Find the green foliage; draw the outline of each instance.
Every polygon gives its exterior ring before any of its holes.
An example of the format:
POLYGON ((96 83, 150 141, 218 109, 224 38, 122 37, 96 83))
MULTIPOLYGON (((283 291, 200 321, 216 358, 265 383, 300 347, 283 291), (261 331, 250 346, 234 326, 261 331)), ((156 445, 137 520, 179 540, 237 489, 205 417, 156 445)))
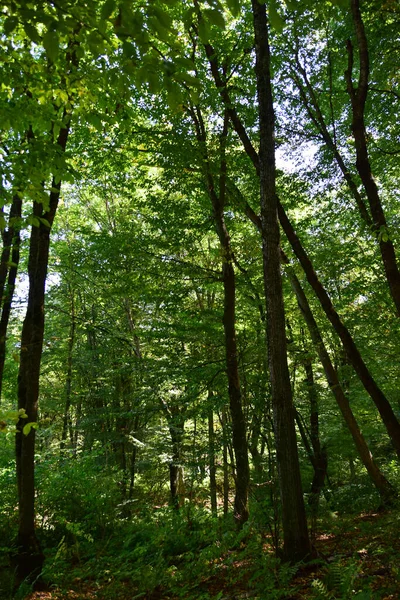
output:
MULTIPOLYGON (((259 181, 230 123, 226 141, 226 189, 224 215, 234 254, 237 283, 236 325, 242 399, 252 463, 250 521, 239 534, 230 522, 235 470, 224 347, 222 270, 226 259, 219 247, 209 192, 223 186, 221 142, 225 108, 240 119, 256 149, 258 142, 251 3, 211 0, 194 5, 173 0, 31 3, 5 1, 0 18, 0 106, 2 189, 0 224, 4 240, 11 224, 43 233, 52 223, 41 215, 61 183, 62 192, 52 234, 46 304, 46 333, 42 355, 36 465, 38 532, 47 556, 44 578, 68 591, 76 580, 100 585, 102 597, 131 597, 223 598, 249 588, 258 598, 283 598, 300 593, 301 566, 284 565, 278 558, 282 534, 265 335, 265 309, 260 236, 244 213, 259 206, 259 181), (169 508, 169 465, 175 459, 183 469, 182 508, 175 513, 169 508), (209 464, 212 453, 216 464, 218 519, 210 515, 209 464), (229 516, 222 519, 224 449, 228 453, 229 516), (23 200, 22 217, 13 222, 8 211, 14 195, 23 200), (71 122, 66 152, 61 152, 57 139, 71 122), (214 438, 211 450, 207 417, 212 411, 214 438), (216 87, 213 74, 218 66, 222 79, 216 87), (193 125, 193 114, 197 115, 202 141, 193 125), (220 92, 229 94, 229 104, 224 107, 220 92), (182 436, 174 447, 173 432, 182 436), (214 181, 203 177, 207 168, 214 181)), ((393 1, 364 3, 361 7, 368 39, 371 73, 365 116, 371 164, 387 216, 387 225, 369 227, 361 222, 350 190, 335 162, 335 153, 318 128, 318 111, 361 190, 351 130, 351 104, 342 76, 347 67, 346 40, 356 40, 348 3, 343 1, 269 1, 267 7, 271 30, 278 165, 278 192, 327 291, 395 411, 399 413, 399 328, 377 250, 379 242, 399 244, 398 95, 398 9, 393 1)), ((320 442, 327 451, 329 477, 320 500, 316 531, 331 532, 346 514, 375 509, 381 502, 361 463, 335 402, 284 273, 289 368, 296 406, 309 436, 313 414, 303 367, 308 360, 313 367, 320 442)), ((11 410, 17 396, 18 341, 24 304, 28 235, 23 231, 21 249, 21 282, 14 300, 14 320, 9 331, 0 420, 0 464, 1 568, 6 569, 17 526, 13 425, 27 413, 11 410)), ((323 338, 368 445, 385 474, 399 488, 398 464, 383 426, 313 294, 284 236, 281 242, 307 294, 323 338)), ((336 562, 316 574, 307 598, 369 598, 369 579, 365 584, 358 558, 334 556, 336 562)), ((309 498, 314 469, 298 437, 305 498, 309 498)), ((22 427, 25 436, 38 426, 31 420, 22 427)), ((10 259, 2 265, 6 271, 17 264, 10 259)), ((358 73, 358 55, 355 51, 354 82, 358 73)))
POLYGON ((315 595, 311 596, 317 600, 333 599, 338 600, 349 600, 356 597, 359 600, 369 600, 373 598, 371 589, 361 590, 356 588, 361 588, 361 582, 357 581, 360 571, 360 566, 355 563, 344 564, 340 561, 331 564, 327 570, 324 580, 316 579, 312 582, 312 588, 315 595))

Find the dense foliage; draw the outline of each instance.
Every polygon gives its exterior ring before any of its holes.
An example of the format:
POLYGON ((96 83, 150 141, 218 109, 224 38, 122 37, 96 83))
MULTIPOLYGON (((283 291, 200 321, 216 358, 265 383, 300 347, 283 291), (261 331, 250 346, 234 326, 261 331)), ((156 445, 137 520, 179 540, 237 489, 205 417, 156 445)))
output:
POLYGON ((0 11, 0 224, 3 243, 0 260, 0 597, 39 598, 42 589, 53 598, 232 598, 395 598, 399 582, 397 538, 400 440, 399 346, 400 276, 396 254, 399 241, 399 6, 395 0, 267 0, 214 0, 78 1, 5 0, 0 11))

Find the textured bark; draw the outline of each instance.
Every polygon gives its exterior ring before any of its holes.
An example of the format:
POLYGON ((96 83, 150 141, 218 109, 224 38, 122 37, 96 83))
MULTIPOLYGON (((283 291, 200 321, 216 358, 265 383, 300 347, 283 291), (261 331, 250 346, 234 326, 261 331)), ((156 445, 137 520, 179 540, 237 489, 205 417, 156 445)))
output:
POLYGON ((368 152, 364 113, 368 91, 369 73, 369 55, 367 39, 361 13, 359 0, 351 0, 350 4, 352 17, 356 35, 359 57, 359 73, 357 89, 354 87, 352 79, 353 65, 353 45, 349 39, 347 44, 348 58, 348 67, 345 74, 347 90, 351 100, 352 110, 352 130, 355 142, 356 156, 356 167, 364 187, 373 221, 373 229, 377 237, 384 267, 391 295, 395 304, 398 316, 400 316, 400 274, 393 244, 389 236, 386 219, 380 198, 378 187, 373 176, 368 152))
POLYGON ((230 237, 225 223, 224 212, 226 184, 226 170, 225 147, 228 130, 228 118, 226 113, 224 120, 224 126, 221 138, 220 157, 219 186, 218 193, 215 185, 206 147, 206 133, 201 113, 198 109, 192 111, 191 115, 195 126, 197 138, 203 155, 204 175, 210 200, 212 205, 215 228, 219 239, 222 253, 222 275, 224 290, 224 308, 223 321, 225 340, 226 363, 228 382, 228 388, 232 426, 232 442, 235 455, 236 470, 235 487, 234 516, 239 527, 248 519, 248 493, 250 478, 246 429, 246 424, 242 404, 242 394, 239 373, 239 364, 236 337, 236 279, 233 262, 233 253, 231 248, 230 237))
POLYGON ((252 0, 255 36, 257 88, 259 111, 260 150, 259 152, 261 209, 261 230, 263 250, 264 282, 266 301, 269 364, 273 407, 275 436, 282 508, 282 518, 285 559, 293 561, 304 560, 311 552, 301 482, 294 417, 295 417, 287 358, 285 321, 280 264, 280 241, 277 206, 274 136, 274 116, 271 83, 269 46, 265 4, 261 6, 257 0, 252 0))
MULTIPOLYGON (((370 477, 380 494, 383 503, 386 504, 391 501, 395 493, 392 486, 385 477, 376 464, 365 440, 361 432, 355 417, 351 409, 349 401, 341 385, 335 368, 332 363, 313 315, 307 298, 294 272, 288 267, 288 272, 292 288, 296 296, 299 307, 302 313, 311 336, 312 341, 317 352, 325 373, 327 381, 349 430, 361 459, 370 477)), ((283 255, 284 262, 288 261, 284 255, 283 255)))

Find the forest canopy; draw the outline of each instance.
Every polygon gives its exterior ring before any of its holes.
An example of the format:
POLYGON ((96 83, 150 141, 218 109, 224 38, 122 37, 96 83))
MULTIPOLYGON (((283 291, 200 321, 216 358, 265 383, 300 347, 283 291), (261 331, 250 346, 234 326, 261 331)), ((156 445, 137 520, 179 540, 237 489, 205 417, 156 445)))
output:
POLYGON ((400 574, 396 566, 400 443, 400 348, 399 193, 400 9, 397 0, 88 0, 3 0, 0 12, 0 224, 2 241, 0 261, 0 592, 4 598, 37 598, 52 586, 52 598, 231 598, 235 592, 253 598, 395 598, 400 574))

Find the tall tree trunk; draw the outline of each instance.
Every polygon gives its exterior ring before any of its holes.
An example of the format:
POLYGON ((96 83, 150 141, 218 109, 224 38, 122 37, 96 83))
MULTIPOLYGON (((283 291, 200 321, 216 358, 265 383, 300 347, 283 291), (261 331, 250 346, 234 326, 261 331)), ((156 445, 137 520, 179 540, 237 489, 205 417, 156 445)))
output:
MULTIPOLYGON (((358 349, 350 333, 343 323, 335 310, 327 293, 319 280, 311 262, 286 214, 282 205, 278 200, 278 217, 286 236, 302 266, 309 282, 316 294, 327 317, 330 321, 341 340, 349 359, 361 382, 375 404, 385 425, 394 447, 400 458, 400 425, 389 402, 373 378, 362 358, 358 349)), ((220 93, 221 98, 226 106, 233 126, 241 141, 244 149, 252 162, 258 175, 260 175, 260 159, 243 125, 231 100, 225 84, 220 75, 216 51, 210 44, 206 44, 205 49, 216 86, 220 93)), ((247 215, 257 227, 261 228, 261 221, 246 202, 244 209, 247 215)))
MULTIPOLYGON (((361 459, 370 477, 380 494, 383 503, 385 504, 391 501, 394 494, 394 490, 391 484, 389 483, 376 464, 351 409, 348 399, 345 394, 339 380, 338 376, 327 351, 318 327, 305 294, 292 268, 287 269, 292 287, 297 299, 298 304, 308 328, 313 343, 325 372, 326 377, 330 388, 335 397, 336 401, 349 430, 361 459)), ((287 261, 286 257, 283 254, 283 260, 287 261)))
POLYGON ((239 363, 236 336, 236 280, 230 238, 226 225, 224 215, 227 168, 225 154, 226 139, 228 132, 228 116, 225 111, 223 129, 220 139, 220 164, 218 193, 215 185, 206 147, 207 140, 203 119, 199 108, 191 110, 191 115, 195 126, 197 138, 203 155, 204 172, 209 196, 212 205, 215 228, 218 236, 222 252, 223 261, 222 266, 222 275, 224 290, 224 307, 223 322, 225 338, 225 347, 231 420, 232 420, 232 442, 235 455, 236 470, 235 487, 234 516, 239 527, 248 520, 248 494, 250 478, 246 426, 242 403, 242 393, 239 374, 239 363))
POLYGON ((76 320, 74 291, 69 283, 68 287, 70 298, 70 324, 67 353, 67 369, 65 385, 65 402, 60 450, 63 451, 65 447, 68 434, 71 428, 71 417, 70 412, 71 408, 72 386, 73 351, 75 340, 76 320))
POLYGON ((269 44, 265 4, 261 5, 257 0, 252 0, 255 36, 257 85, 259 112, 260 148, 259 152, 261 208, 261 228, 263 251, 264 281, 267 313, 268 349, 274 419, 275 437, 282 509, 282 518, 285 559, 293 561, 304 560, 311 552, 302 488, 295 427, 291 385, 287 361, 285 319, 280 266, 280 239, 277 213, 276 174, 275 163, 274 116, 271 83, 269 44))
MULTIPOLYGON (((49 201, 48 209, 45 213, 42 205, 34 201, 33 214, 39 221, 39 226, 32 225, 31 231, 28 268, 29 284, 28 304, 22 330, 18 384, 18 409, 25 409, 28 419, 20 419, 17 425, 16 442, 16 462, 19 506, 19 524, 17 544, 18 548, 18 559, 17 576, 19 580, 27 579, 33 581, 40 573, 44 558, 35 531, 35 518, 34 504, 35 492, 34 475, 35 429, 32 427, 27 435, 22 432, 25 423, 37 423, 40 369, 44 332, 44 310, 45 288, 48 264, 50 236, 50 230, 54 220, 60 196, 61 182, 53 178, 49 201)), ((67 144, 69 129, 69 122, 60 131, 57 142, 60 152, 64 152, 67 144)))
MULTIPOLYGON (((132 449, 130 461, 130 478, 128 499, 131 500, 133 495, 134 485, 135 487, 136 468, 136 464, 138 451, 138 447, 135 442, 132 449)), ((139 431, 140 423, 140 419, 139 415, 136 415, 133 425, 133 432, 137 437, 139 431)))
POLYGON ((227 427, 227 419, 225 409, 222 409, 221 419, 223 438, 223 511, 224 515, 228 515, 229 505, 229 480, 228 457, 228 447, 226 427, 227 427))
POLYGON ((183 498, 184 488, 183 475, 182 458, 181 437, 176 430, 171 434, 171 427, 170 429, 172 444, 172 448, 173 450, 170 464, 169 465, 170 483, 171 503, 173 507, 178 510, 183 504, 183 498))
POLYGON ((168 422, 168 426, 170 434, 172 446, 172 451, 171 460, 169 464, 170 488, 171 506, 178 511, 183 502, 182 493, 183 489, 182 444, 183 446, 185 419, 183 412, 178 406, 168 406, 166 402, 162 400, 161 403, 168 422))
POLYGON ((398 316, 400 316, 400 274, 393 244, 388 231, 386 220, 377 185, 373 176, 368 152, 364 114, 368 91, 369 75, 369 55, 367 39, 360 9, 360 0, 351 0, 350 4, 352 17, 355 30, 359 54, 359 73, 357 89, 354 87, 352 79, 353 65, 353 45, 349 39, 347 43, 348 59, 348 67, 345 74, 347 89, 352 103, 352 130, 355 142, 356 156, 356 166, 366 193, 373 221, 373 228, 378 240, 384 267, 391 295, 396 307, 398 316))
MULTIPOLYGON (((215 443, 214 420, 214 414, 211 406, 208 411, 208 458, 209 468, 210 490, 211 511, 214 516, 218 515, 217 514, 217 492, 216 475, 215 452, 215 443)), ((209 399, 212 400, 213 396, 212 392, 209 390, 209 399)))
POLYGON ((0 303, 1 307, 0 330, 0 404, 1 400, 4 368, 6 352, 6 342, 8 326, 11 313, 11 308, 15 287, 20 255, 20 225, 19 221, 21 217, 22 201, 16 193, 13 198, 13 202, 10 209, 8 230, 2 233, 3 243, 3 247, 0 266, 0 303))

